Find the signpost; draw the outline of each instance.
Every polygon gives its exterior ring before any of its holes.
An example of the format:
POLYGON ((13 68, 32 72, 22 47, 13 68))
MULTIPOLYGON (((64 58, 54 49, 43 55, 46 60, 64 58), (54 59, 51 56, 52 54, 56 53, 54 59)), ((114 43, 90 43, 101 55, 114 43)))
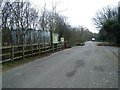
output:
POLYGON ((56 33, 52 33, 53 40, 53 44, 58 43, 58 34, 56 33))
POLYGON ((62 36, 61 41, 62 42, 64 42, 64 38, 62 36))

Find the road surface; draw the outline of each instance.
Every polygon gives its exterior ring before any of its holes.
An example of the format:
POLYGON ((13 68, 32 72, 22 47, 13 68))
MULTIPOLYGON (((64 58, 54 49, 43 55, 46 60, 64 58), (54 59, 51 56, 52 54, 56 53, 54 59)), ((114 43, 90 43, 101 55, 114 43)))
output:
POLYGON ((78 46, 68 49, 55 53, 43 58, 38 59, 34 61, 17 67, 11 70, 10 70, 3 72, 3 88, 118 88, 118 48, 112 47, 97 46, 95 42, 87 42, 86 41, 85 46, 78 46))

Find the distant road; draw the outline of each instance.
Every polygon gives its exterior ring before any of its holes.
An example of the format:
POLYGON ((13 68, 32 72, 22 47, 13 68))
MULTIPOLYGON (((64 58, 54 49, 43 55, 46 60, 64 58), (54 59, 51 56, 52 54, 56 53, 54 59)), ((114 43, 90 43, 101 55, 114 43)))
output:
POLYGON ((97 46, 96 43, 97 42, 90 42, 90 41, 85 43, 85 46, 78 46, 58 52, 46 57, 38 59, 34 61, 17 67, 11 70, 9 70, 3 73, 3 88, 117 88, 118 86, 118 48, 112 47, 97 46))

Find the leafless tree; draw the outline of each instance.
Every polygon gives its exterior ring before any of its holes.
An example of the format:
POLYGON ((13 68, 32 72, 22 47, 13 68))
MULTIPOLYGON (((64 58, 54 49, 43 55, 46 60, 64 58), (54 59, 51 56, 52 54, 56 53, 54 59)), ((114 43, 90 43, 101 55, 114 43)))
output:
POLYGON ((96 16, 92 19, 97 28, 101 28, 104 24, 105 21, 111 19, 116 19, 118 15, 116 14, 118 14, 117 11, 118 13, 117 8, 113 8, 109 6, 106 7, 96 13, 96 16))
POLYGON ((3 9, 2 10, 2 27, 6 30, 8 28, 10 29, 8 30, 14 31, 16 32, 17 42, 17 44, 25 43, 24 41, 25 35, 27 32, 29 28, 31 28, 35 29, 37 24, 38 18, 38 11, 37 13, 36 9, 32 8, 30 3, 28 2, 6 2, 3 9))

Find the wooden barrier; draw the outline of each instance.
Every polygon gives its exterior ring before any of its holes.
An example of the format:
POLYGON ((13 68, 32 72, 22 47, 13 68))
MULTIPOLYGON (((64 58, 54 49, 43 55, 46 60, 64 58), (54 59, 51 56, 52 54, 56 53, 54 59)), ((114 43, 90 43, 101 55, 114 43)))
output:
POLYGON ((49 44, 39 44, 41 43, 37 44, 31 44, 23 45, 9 46, 5 46, 1 48, 0 49, 2 50, 2 54, 0 54, 0 58, 2 58, 2 62, 13 61, 17 59, 24 59, 28 57, 31 57, 47 53, 48 52, 58 51, 63 49, 63 46, 61 42, 60 43, 54 44, 52 46, 49 44))

